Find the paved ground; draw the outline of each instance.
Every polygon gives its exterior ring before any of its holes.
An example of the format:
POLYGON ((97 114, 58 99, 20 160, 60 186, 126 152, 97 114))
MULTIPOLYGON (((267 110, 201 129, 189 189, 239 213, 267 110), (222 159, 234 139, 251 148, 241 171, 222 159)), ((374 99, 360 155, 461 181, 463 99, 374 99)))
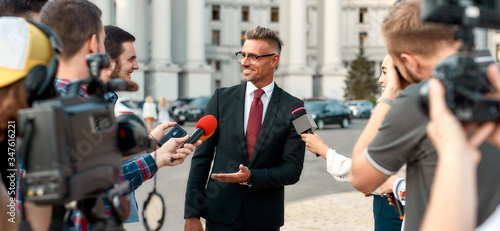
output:
MULTIPOLYGON (((292 202, 287 204, 285 210, 285 225, 280 229, 284 231, 367 231, 374 230, 372 207, 372 197, 367 198, 359 192, 354 191, 350 192, 338 193, 311 198, 302 201, 292 202)), ((128 225, 127 230, 143 230, 137 222, 136 226, 128 225)))
MULTIPOLYGON (((325 159, 317 157, 306 150, 304 166, 300 181, 294 185, 287 186, 285 190, 285 224, 281 230, 286 231, 340 231, 373 230, 372 198, 366 198, 348 183, 336 183, 331 175, 326 172, 325 159)), ((183 215, 184 209, 184 195, 191 158, 187 158, 185 163, 179 166, 162 168, 157 174, 158 179, 157 191, 162 194, 165 200, 167 212, 162 231, 182 231, 184 223, 183 215)), ((354 120, 349 129, 343 129, 336 125, 329 126, 324 130, 318 132, 325 142, 339 152, 349 157, 355 142, 366 124, 367 120, 354 120)), ((153 181, 148 179, 136 192, 136 197, 139 204, 139 210, 142 214, 142 206, 153 186, 153 181)), ((145 230, 142 223, 125 224, 126 231, 145 230)), ((194 124, 187 124, 183 126, 189 134, 194 130, 194 124)))
POLYGON ((285 213, 285 224, 281 230, 286 231, 344 231, 360 231, 373 230, 372 198, 367 198, 362 194, 358 192, 346 192, 333 194, 312 198, 297 202, 290 203, 286 206, 285 213))

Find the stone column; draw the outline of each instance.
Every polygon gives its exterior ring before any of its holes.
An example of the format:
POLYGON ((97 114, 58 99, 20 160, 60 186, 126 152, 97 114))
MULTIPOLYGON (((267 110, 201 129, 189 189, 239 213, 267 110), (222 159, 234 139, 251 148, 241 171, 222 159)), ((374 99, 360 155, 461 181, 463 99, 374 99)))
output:
POLYGON ((323 0, 323 21, 322 19, 323 27, 323 42, 322 46, 323 54, 323 63, 320 69, 321 79, 321 88, 322 96, 327 97, 341 99, 343 98, 345 83, 345 77, 347 73, 342 63, 341 46, 341 18, 342 10, 341 1, 337 1, 323 0))
POLYGON ((125 30, 135 36, 136 32, 136 0, 116 0, 116 26, 117 26, 125 30))
POLYGON ((113 0, 91 0, 102 12, 102 16, 101 18, 104 26, 105 25, 109 25, 114 23, 113 19, 114 13, 113 4, 113 0))
MULTIPOLYGON (((135 100, 144 100, 145 96, 145 91, 146 87, 145 84, 144 71, 145 67, 144 63, 139 62, 143 58, 138 55, 142 53, 137 45, 139 40, 137 36, 138 32, 137 27, 138 27, 137 20, 136 16, 138 12, 137 7, 139 3, 144 5, 144 1, 128 0, 115 0, 116 8, 116 26, 117 26, 130 33, 136 37, 136 41, 134 45, 136 49, 136 53, 138 57, 139 70, 134 71, 132 74, 132 80, 139 85, 139 89, 135 92, 118 92, 119 97, 135 100)), ((141 41, 139 44, 143 43, 145 41, 141 41)), ((140 36, 141 40, 145 40, 140 36)), ((139 12, 139 17, 141 14, 139 12)))
POLYGON ((140 65, 143 64, 142 68, 145 72, 146 67, 145 65, 147 61, 150 57, 149 58, 148 45, 148 40, 151 38, 148 35, 148 30, 146 25, 148 24, 148 12, 147 14, 148 1, 142 0, 137 0, 135 10, 136 15, 135 19, 135 31, 134 35, 136 39, 135 44, 137 58, 140 65))
POLYGON ((288 56, 286 68, 284 75, 276 78, 276 80, 280 86, 293 95, 299 98, 312 97, 313 83, 312 76, 314 73, 312 69, 307 66, 307 49, 306 34, 307 30, 306 19, 306 0, 290 0, 288 1, 281 1, 280 7, 289 11, 282 17, 280 17, 280 24, 283 22, 288 29, 287 38, 281 38, 289 43, 284 45, 288 48, 289 54, 282 53, 283 56, 288 56), (287 20, 282 20, 282 18, 287 18, 287 20), (287 6, 282 6, 286 4, 287 6))
POLYGON ((205 19, 204 14, 205 0, 187 0, 187 12, 186 16, 187 24, 187 44, 186 63, 183 68, 183 73, 181 79, 181 95, 187 97, 210 96, 213 92, 212 68, 206 64, 205 51, 205 34, 203 25, 205 19))
POLYGON ((151 59, 150 70, 153 78, 152 85, 153 90, 152 94, 155 99, 158 99, 163 96, 168 100, 172 101, 179 97, 179 77, 178 73, 180 69, 176 64, 172 63, 171 54, 172 56, 171 45, 171 33, 172 17, 171 12, 172 8, 172 4, 171 0, 152 0, 152 22, 151 59))

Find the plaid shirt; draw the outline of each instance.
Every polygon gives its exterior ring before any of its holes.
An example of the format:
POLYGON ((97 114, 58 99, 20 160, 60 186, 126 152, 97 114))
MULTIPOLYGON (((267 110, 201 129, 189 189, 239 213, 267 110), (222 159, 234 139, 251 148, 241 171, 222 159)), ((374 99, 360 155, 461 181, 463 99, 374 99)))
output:
MULTIPOLYGON (((146 153, 122 162, 122 174, 119 178, 123 181, 128 180, 130 192, 134 191, 136 189, 146 180, 152 177, 157 172, 158 168, 153 157, 148 153, 146 153)), ((94 230, 92 224, 89 224, 79 209, 71 213, 69 222, 65 220, 68 230, 78 230, 87 231, 94 230)), ((56 78, 55 82, 56 88, 62 95, 66 95, 70 81, 65 79, 56 78)), ((17 205, 17 209, 22 215, 22 205, 21 207, 22 200, 19 187, 16 189, 17 205)), ((24 177, 25 173, 25 167, 22 162, 20 163, 18 176, 24 177)), ((85 89, 81 87, 79 93, 80 96, 86 98, 90 98, 90 96, 85 89)), ((107 216, 111 215, 111 207, 105 202, 105 210, 107 216)), ((17 185, 20 186, 20 179, 18 178, 17 185)))

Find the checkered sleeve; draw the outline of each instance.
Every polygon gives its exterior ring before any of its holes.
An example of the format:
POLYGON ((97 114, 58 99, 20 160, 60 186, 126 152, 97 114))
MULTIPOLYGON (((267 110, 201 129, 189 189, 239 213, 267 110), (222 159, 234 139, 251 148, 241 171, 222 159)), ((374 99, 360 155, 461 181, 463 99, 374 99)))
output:
POLYGON ((129 187, 131 192, 138 188, 144 181, 150 178, 157 172, 158 168, 155 161, 150 153, 146 153, 134 158, 129 160, 123 161, 122 165, 123 171, 121 178, 123 180, 128 180, 130 184, 129 187))

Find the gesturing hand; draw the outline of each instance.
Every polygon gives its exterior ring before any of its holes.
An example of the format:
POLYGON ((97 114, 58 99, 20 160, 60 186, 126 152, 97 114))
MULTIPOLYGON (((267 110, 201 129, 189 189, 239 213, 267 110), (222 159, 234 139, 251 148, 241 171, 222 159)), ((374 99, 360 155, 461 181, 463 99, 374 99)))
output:
POLYGON ((223 182, 235 183, 244 182, 248 181, 250 177, 250 170, 245 166, 241 164, 239 166, 239 171, 235 173, 214 173, 210 176, 214 179, 223 182))

